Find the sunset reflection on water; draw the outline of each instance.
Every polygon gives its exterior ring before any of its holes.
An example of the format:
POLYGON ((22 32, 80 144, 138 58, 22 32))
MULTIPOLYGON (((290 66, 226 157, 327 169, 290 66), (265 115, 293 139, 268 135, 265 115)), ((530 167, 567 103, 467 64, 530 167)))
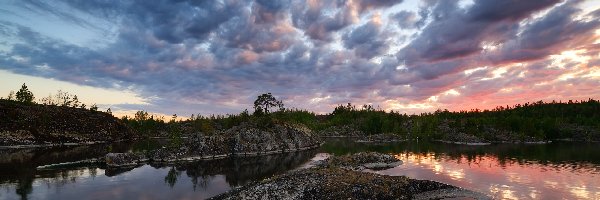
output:
MULTIPOLYGON (((170 165, 156 164, 139 166, 131 169, 111 169, 98 166, 71 166, 43 169, 36 169, 40 165, 68 162, 97 157, 106 154, 106 146, 57 147, 46 149, 26 149, 4 150, 0 157, 0 199, 80 199, 84 197, 100 199, 204 199, 223 193, 233 188, 290 171, 313 166, 315 161, 325 159, 333 155, 339 156, 361 152, 379 152, 394 155, 405 163, 395 168, 376 172, 382 174, 398 176, 405 175, 411 178, 431 180, 449 184, 484 193, 499 199, 600 199, 600 157, 596 143, 558 142, 547 144, 528 145, 512 144, 496 144, 485 146, 473 146, 417 141, 376 144, 355 143, 352 139, 328 139, 320 149, 298 152, 257 157, 203 161, 170 165)), ((131 151, 135 145, 113 144, 111 149, 120 152, 131 151)))
POLYGON ((498 199, 600 199, 600 175, 598 167, 587 163, 552 164, 550 163, 542 164, 536 161, 519 161, 515 159, 499 159, 495 156, 489 154, 474 156, 449 157, 442 154, 430 152, 426 153, 401 152, 394 155, 405 162, 402 166, 377 172, 386 175, 404 175, 412 178, 433 180, 489 194, 498 199))

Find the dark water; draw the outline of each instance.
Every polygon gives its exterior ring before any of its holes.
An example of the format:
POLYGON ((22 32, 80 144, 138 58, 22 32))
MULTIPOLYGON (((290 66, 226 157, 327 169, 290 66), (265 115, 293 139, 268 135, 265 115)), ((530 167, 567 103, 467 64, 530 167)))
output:
POLYGON ((513 145, 469 146, 420 142, 405 142, 382 145, 354 143, 346 139, 333 139, 328 141, 320 149, 308 151, 259 157, 196 162, 173 165, 145 165, 134 168, 115 171, 106 169, 101 166, 75 166, 47 169, 36 169, 37 166, 61 162, 69 162, 98 157, 109 152, 141 151, 162 146, 165 142, 155 141, 140 142, 133 144, 121 144, 35 149, 8 149, 0 150, 0 199, 200 199, 212 197, 229 190, 234 187, 306 166, 312 160, 322 159, 331 154, 339 155, 363 151, 375 151, 393 154, 404 161, 404 165, 376 173, 392 175, 405 175, 413 178, 434 180, 482 192, 501 199, 600 199, 600 152, 598 143, 557 143, 538 145, 513 145))

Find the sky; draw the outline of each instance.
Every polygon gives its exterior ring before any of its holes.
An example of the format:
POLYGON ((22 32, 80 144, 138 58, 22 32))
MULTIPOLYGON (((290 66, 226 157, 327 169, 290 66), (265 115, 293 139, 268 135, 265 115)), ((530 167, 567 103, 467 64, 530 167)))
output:
POLYGON ((238 113, 245 109, 252 110, 252 103, 259 94, 270 92, 288 107, 328 114, 339 104, 372 105, 377 108, 411 114, 446 109, 453 111, 490 108, 528 102, 600 99, 600 1, 520 0, 466 0, 461 1, 409 0, 259 0, 251 1, 125 0, 121 1, 99 0, 73 1, 4 0, 0 2, 0 97, 26 83, 39 100, 60 90, 75 94, 87 104, 97 103, 101 109, 110 108, 117 115, 130 114, 138 110, 167 115, 176 114, 180 116, 238 113))

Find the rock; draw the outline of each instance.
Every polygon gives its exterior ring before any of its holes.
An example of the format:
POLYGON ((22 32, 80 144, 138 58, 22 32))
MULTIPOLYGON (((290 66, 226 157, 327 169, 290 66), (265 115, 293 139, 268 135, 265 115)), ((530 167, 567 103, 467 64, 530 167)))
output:
MULTIPOLYGON (((166 147, 148 152, 148 157, 142 157, 152 162, 170 162, 219 159, 225 158, 231 156, 252 156, 273 154, 287 152, 299 151, 319 147, 320 141, 309 129, 301 125, 281 124, 276 124, 269 129, 262 129, 255 125, 247 123, 234 127, 226 131, 217 133, 211 136, 206 136, 200 133, 192 135, 179 147, 166 147)), ((125 154, 123 155, 111 155, 106 159, 108 165, 113 167, 130 165, 134 163, 138 155, 125 154)))
POLYGON ((105 157, 105 161, 108 167, 120 167, 131 166, 139 164, 148 160, 145 155, 138 153, 107 153, 105 157))
POLYGON ((398 135, 394 134, 376 134, 374 135, 370 135, 361 137, 361 138, 356 140, 356 142, 361 143, 381 143, 396 142, 405 141, 407 140, 398 135))
POLYGON ((398 162, 386 163, 379 162, 371 163, 367 163, 363 164, 364 167, 368 169, 377 170, 387 169, 395 167, 403 164, 403 162, 401 161, 396 161, 398 162))
POLYGON ((491 199, 483 194, 473 192, 457 192, 460 191, 467 191, 457 187, 432 181, 410 179, 404 176, 387 176, 370 173, 353 171, 333 167, 335 168, 312 168, 295 171, 241 187, 215 197, 211 199, 328 199, 413 199, 417 197, 422 198, 429 197, 485 199, 491 199), (445 190, 453 192, 442 196, 437 193, 429 191, 443 191, 445 190))
POLYGON ((120 120, 107 113, 63 106, 57 106, 34 104, 28 104, 5 100, 0 100, 0 146, 29 145, 59 145, 63 143, 74 143, 81 144, 93 142, 109 142, 136 138, 137 134, 120 120))
POLYGON ((344 126, 332 126, 318 132, 318 135, 322 137, 363 137, 365 134, 361 131, 356 129, 356 128, 346 125, 342 125, 344 126))
POLYGON ((350 155, 330 157, 323 162, 317 165, 323 167, 338 167, 351 170, 360 171, 366 169, 380 170, 392 168, 400 165, 404 162, 391 155, 374 152, 361 152, 354 154, 350 155))

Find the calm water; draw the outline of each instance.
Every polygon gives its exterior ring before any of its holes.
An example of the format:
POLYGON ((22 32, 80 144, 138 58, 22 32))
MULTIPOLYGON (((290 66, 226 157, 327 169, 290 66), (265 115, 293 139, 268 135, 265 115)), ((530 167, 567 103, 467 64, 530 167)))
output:
POLYGON ((405 142, 382 145, 370 145, 354 143, 344 139, 333 139, 327 141, 320 149, 302 152, 243 159, 229 159, 188 163, 176 165, 145 165, 134 168, 115 171, 105 169, 100 166, 76 166, 39 170, 36 166, 98 157, 108 152, 138 151, 160 147, 162 143, 157 141, 141 142, 133 144, 122 144, 18 150, 0 150, 0 199, 197 199, 208 198, 224 192, 234 187, 306 166, 312 160, 322 159, 330 155, 340 155, 363 151, 375 151, 393 154, 404 161, 404 165, 376 173, 391 175, 405 175, 413 178, 434 180, 485 193, 498 198, 519 199, 600 199, 600 153, 598 143, 556 143, 540 145, 510 145, 468 146, 420 142, 405 142))

